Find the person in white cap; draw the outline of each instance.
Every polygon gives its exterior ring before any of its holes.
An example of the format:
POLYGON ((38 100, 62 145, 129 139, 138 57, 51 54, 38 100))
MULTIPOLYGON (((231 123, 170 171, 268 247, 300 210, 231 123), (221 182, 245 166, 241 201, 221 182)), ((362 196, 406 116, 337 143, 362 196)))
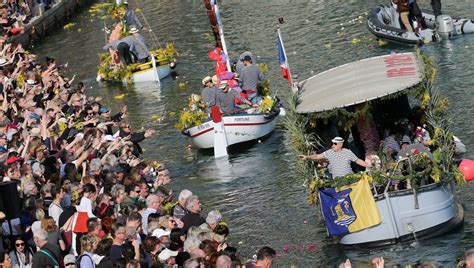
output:
POLYGON ((344 139, 340 137, 335 137, 332 141, 332 148, 326 151, 321 154, 303 155, 298 156, 303 160, 308 159, 314 160, 327 159, 329 163, 328 167, 331 174, 333 178, 341 177, 353 173, 351 166, 351 162, 354 162, 359 165, 363 167, 368 167, 368 164, 364 161, 360 159, 350 150, 343 147, 344 139))
POLYGON ((178 255, 178 251, 173 251, 166 248, 163 250, 162 250, 158 256, 159 259, 161 263, 162 263, 166 266, 164 267, 173 267, 176 263, 176 259, 174 258, 178 255))

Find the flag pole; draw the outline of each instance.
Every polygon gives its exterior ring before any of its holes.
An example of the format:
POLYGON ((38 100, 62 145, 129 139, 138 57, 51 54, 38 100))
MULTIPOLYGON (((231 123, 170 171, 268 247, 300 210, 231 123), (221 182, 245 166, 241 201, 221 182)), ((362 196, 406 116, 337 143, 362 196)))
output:
POLYGON ((293 85, 293 81, 291 73, 291 71, 288 59, 281 34, 280 25, 281 25, 285 22, 284 21, 283 17, 279 17, 281 18, 278 18, 279 25, 278 26, 277 31, 280 42, 287 65, 288 69, 289 82, 291 86, 292 91, 295 93, 298 89, 293 85))
POLYGON ((228 71, 232 70, 231 69, 229 58, 229 54, 228 54, 225 40, 224 35, 222 21, 220 17, 219 7, 217 1, 218 0, 211 0, 211 3, 214 8, 214 12, 217 22, 219 33, 219 34, 221 41, 223 52, 227 55, 226 64, 228 71))

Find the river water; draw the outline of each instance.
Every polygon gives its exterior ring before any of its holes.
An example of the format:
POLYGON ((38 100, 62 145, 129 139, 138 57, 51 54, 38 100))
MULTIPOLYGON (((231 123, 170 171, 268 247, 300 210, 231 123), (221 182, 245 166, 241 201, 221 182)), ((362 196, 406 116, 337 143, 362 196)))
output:
MULTIPOLYGON (((184 107, 190 94, 200 92, 200 80, 213 72, 213 63, 205 56, 213 44, 206 35, 210 33, 210 25, 201 1, 192 0, 130 0, 131 6, 142 9, 161 44, 172 41, 180 53, 177 79, 166 78, 159 89, 154 85, 131 86, 125 87, 119 84, 99 84, 95 82, 98 54, 105 42, 102 21, 85 12, 72 20, 77 25, 71 30, 59 29, 45 38, 32 50, 40 55, 54 57, 61 63, 69 62, 68 75, 76 74, 88 87, 91 95, 103 96, 104 103, 116 111, 124 104, 129 106, 131 124, 137 130, 142 127, 157 129, 157 135, 143 142, 145 157, 161 160, 170 168, 175 191, 186 188, 199 195, 206 214, 211 209, 220 209, 231 230, 230 243, 239 248, 243 260, 252 256, 261 246, 269 245, 278 251, 275 267, 288 267, 293 264, 299 267, 331 267, 348 257, 360 267, 366 267, 373 256, 383 256, 388 264, 430 262, 442 267, 453 267, 455 258, 474 245, 473 233, 474 187, 466 185, 459 188, 460 200, 466 207, 465 227, 458 232, 421 242, 417 245, 404 244, 378 250, 344 250, 327 238, 317 207, 308 205, 305 187, 294 176, 294 156, 289 152, 289 140, 281 124, 271 136, 261 141, 231 151, 228 161, 215 161, 211 154, 187 148, 189 141, 174 128, 179 110, 184 107), (126 93, 125 98, 117 100, 114 96, 126 93), (162 121, 153 120, 158 115, 162 121)), ((283 97, 288 94, 287 82, 281 78, 277 56, 276 35, 277 17, 285 17, 282 32, 292 72, 302 79, 335 66, 367 57, 395 52, 413 51, 410 47, 394 45, 379 46, 364 24, 367 11, 381 2, 373 0, 356 1, 318 0, 299 1, 295 0, 234 0, 221 2, 229 55, 234 58, 243 51, 250 50, 258 57, 258 62, 268 63, 271 88, 283 97)), ((474 57, 471 52, 474 47, 474 34, 443 43, 424 46, 422 51, 433 57, 439 66, 437 85, 443 93, 449 97, 452 105, 451 111, 454 131, 468 147, 467 157, 474 158, 474 128, 471 124, 474 100, 472 78, 474 57)), ((442 1, 445 13, 474 18, 474 1, 442 1)), ((422 7, 430 8, 426 0, 421 3, 422 7)))

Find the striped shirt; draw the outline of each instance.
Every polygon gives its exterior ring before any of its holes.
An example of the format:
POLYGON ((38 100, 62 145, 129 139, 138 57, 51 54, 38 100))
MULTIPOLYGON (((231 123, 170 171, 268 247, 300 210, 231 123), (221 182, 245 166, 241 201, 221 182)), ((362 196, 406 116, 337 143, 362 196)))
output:
POLYGON ((333 177, 334 178, 344 176, 347 174, 352 174, 353 172, 350 163, 358 160, 358 157, 350 150, 342 147, 342 151, 336 152, 334 150, 330 149, 326 151, 322 154, 329 162, 328 168, 333 177))
POLYGON ((148 222, 148 218, 150 214, 158 212, 156 211, 158 210, 151 208, 147 208, 144 212, 142 216, 142 229, 144 234, 147 235, 148 222))

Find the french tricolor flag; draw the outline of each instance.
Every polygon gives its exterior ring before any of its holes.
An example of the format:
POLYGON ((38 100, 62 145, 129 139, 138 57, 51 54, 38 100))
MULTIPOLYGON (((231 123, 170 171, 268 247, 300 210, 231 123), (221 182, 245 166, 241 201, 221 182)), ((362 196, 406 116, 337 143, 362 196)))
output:
POLYGON ((279 58, 282 75, 288 82, 289 85, 291 85, 291 77, 288 63, 284 47, 282 37, 281 39, 281 34, 279 28, 278 30, 278 42, 279 58))

